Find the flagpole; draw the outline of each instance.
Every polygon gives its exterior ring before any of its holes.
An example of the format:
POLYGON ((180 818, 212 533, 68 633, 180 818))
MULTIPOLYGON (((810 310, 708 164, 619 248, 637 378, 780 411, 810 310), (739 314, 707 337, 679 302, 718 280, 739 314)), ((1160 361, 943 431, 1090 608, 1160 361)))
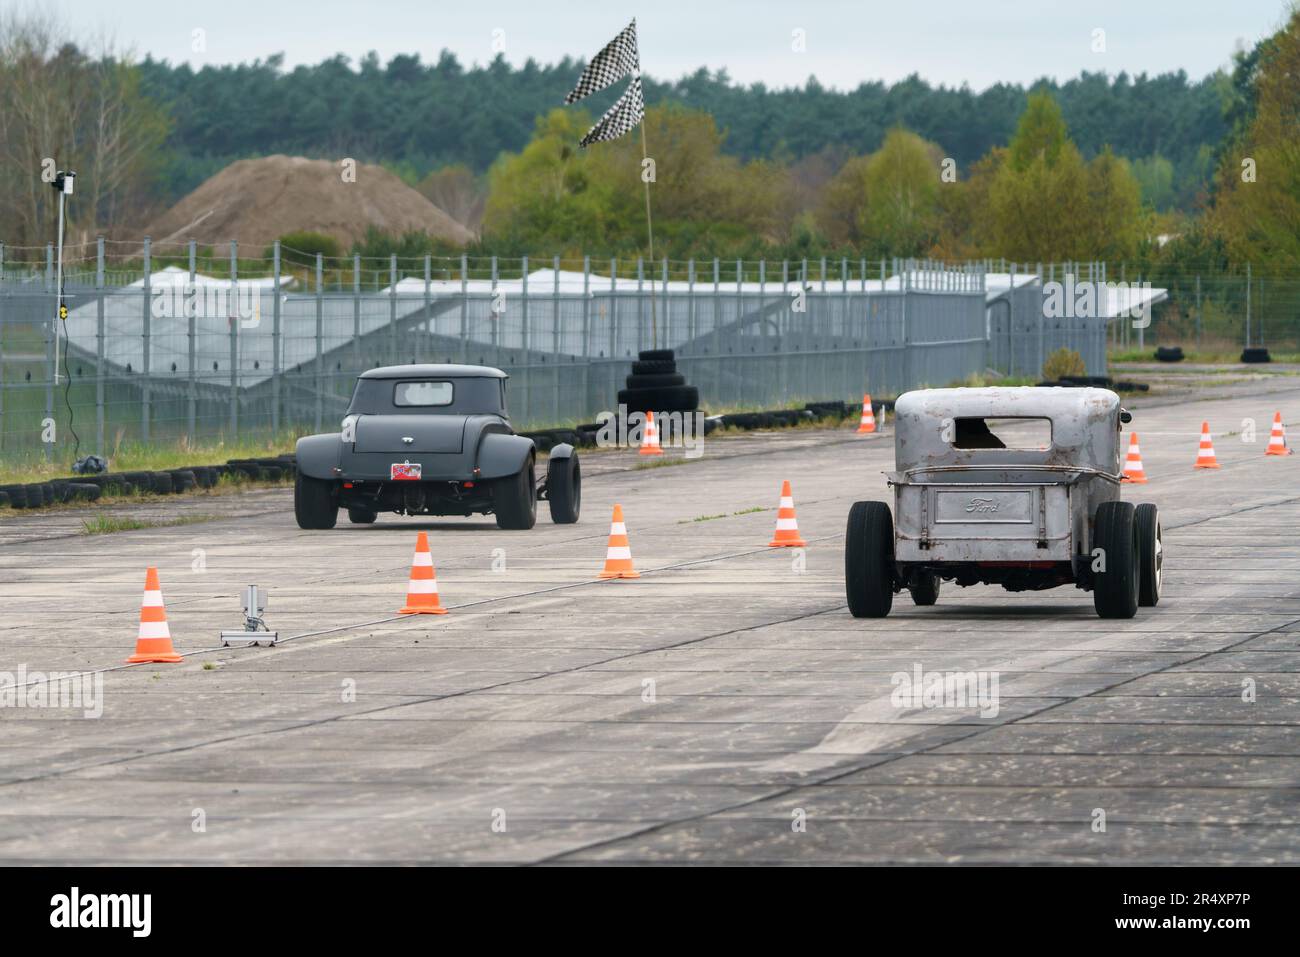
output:
POLYGON ((655 292, 655 275, 656 263, 654 255, 652 218, 651 214, 650 183, 646 177, 644 160, 648 159, 648 155, 645 130, 646 120, 643 116, 640 124, 643 153, 642 178, 645 191, 645 198, 649 251, 651 270, 650 292, 652 319, 652 348, 657 350, 657 316, 655 292))

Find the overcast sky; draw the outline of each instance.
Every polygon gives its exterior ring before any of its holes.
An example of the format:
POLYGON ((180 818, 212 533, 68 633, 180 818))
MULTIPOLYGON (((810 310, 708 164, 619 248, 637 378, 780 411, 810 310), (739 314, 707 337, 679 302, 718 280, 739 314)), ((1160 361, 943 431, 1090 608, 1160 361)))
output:
POLYGON ((287 66, 314 63, 341 52, 355 60, 372 49, 385 61, 396 53, 419 53, 427 63, 447 47, 465 64, 486 62, 494 56, 494 36, 510 63, 553 62, 567 53, 587 58, 637 15, 643 71, 657 78, 674 79, 701 66, 726 69, 734 80, 779 86, 801 85, 813 74, 824 85, 848 90, 867 80, 895 81, 915 72, 930 82, 984 88, 999 81, 1027 83, 1046 75, 1064 79, 1085 71, 1157 73, 1182 69, 1196 79, 1226 64, 1237 44, 1252 44, 1284 21, 1284 0, 921 0, 878 2, 839 0, 703 0, 668 0, 623 4, 600 0, 382 0, 222 0, 207 4, 143 0, 44 0, 40 7, 56 11, 80 34, 107 34, 137 54, 195 65, 235 63, 284 53, 287 66), (194 30, 204 30, 205 51, 193 50, 194 30), (804 52, 794 51, 796 30, 803 31, 804 52), (1094 52, 1096 37, 1104 40, 1104 52, 1094 52))

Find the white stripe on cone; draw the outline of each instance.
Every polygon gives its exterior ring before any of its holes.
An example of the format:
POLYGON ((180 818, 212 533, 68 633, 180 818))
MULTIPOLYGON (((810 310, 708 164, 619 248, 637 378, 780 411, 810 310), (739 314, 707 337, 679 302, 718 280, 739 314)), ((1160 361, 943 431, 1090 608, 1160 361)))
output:
POLYGON ((138 637, 142 639, 169 638, 170 636, 167 621, 159 622, 140 622, 139 627, 138 637))
POLYGON ((142 604, 143 607, 159 607, 163 606, 163 599, 160 591, 145 591, 143 595, 142 604))
POLYGON ((615 522, 611 524, 611 528, 610 535, 627 535, 627 530, 624 522, 615 522))
POLYGON ((413 566, 432 566, 433 564, 431 554, 427 552, 416 552, 412 561, 413 566))
POLYGON ((630 547, 626 546, 610 546, 607 552, 607 559, 626 559, 630 560, 631 556, 630 551, 630 547))
POLYGON ((412 579, 409 584, 408 593, 413 594, 438 594, 436 580, 430 579, 412 579))

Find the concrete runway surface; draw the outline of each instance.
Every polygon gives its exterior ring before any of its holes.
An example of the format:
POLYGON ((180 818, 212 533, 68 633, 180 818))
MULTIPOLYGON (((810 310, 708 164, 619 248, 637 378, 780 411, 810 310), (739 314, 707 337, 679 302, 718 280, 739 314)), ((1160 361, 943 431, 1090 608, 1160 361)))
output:
POLYGON ((1300 383, 1282 380, 1131 403, 1150 485, 1125 488, 1124 498, 1161 506, 1166 548, 1164 600, 1128 622, 1097 619, 1090 595, 1072 588, 1022 594, 945 583, 936 607, 916 608, 904 592, 887 620, 855 621, 844 604, 842 538, 851 501, 889 496, 881 473, 893 468, 892 433, 863 438, 845 430, 799 430, 709 439, 699 461, 638 471, 635 454, 587 455, 582 522, 554 527, 543 509, 532 532, 499 532, 490 518, 425 521, 381 515, 378 524, 307 533, 295 527, 289 490, 165 501, 136 510, 221 516, 199 524, 90 536, 76 534, 85 510, 0 517, 0 671, 106 669, 102 718, 67 709, 0 708, 0 863, 815 863, 1252 864, 1300 861, 1300 456, 1264 458, 1272 414, 1279 408, 1300 438, 1300 383), (998 672, 1000 709, 898 709, 890 701, 892 674, 913 669, 998 672), (133 648, 145 567, 158 565, 173 637, 185 663, 118 668, 133 648), (293 639, 276 648, 218 649, 217 631, 239 625, 239 586, 255 582, 270 590, 269 624, 293 639), (428 529, 446 616, 399 618, 416 534, 428 529), (598 581, 613 503, 623 505, 639 581, 598 581), (791 479, 806 553, 768 548, 782 479, 791 479), (1193 472, 1200 421, 1210 420, 1221 471, 1193 472), (1259 429, 1253 445, 1234 435, 1249 416, 1259 429), (1256 701, 1242 701, 1243 679, 1254 679, 1256 701))

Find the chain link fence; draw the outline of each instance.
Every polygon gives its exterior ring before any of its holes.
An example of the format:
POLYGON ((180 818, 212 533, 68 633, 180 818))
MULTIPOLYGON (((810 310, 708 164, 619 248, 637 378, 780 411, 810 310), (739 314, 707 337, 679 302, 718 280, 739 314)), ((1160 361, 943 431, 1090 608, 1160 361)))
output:
POLYGON ((1252 343, 1296 348, 1300 283, 1243 275, 1177 276, 1167 289, 1147 290, 1144 319, 1129 320, 1114 296, 1085 315, 1061 314, 1050 307, 1051 290, 1062 283, 1142 284, 1146 279, 1103 264, 938 263, 909 261, 679 262, 439 258, 369 260, 312 256, 274 246, 263 256, 241 258, 240 249, 200 249, 191 244, 109 243, 70 246, 65 271, 66 322, 56 323, 54 249, 0 250, 0 453, 9 461, 69 452, 111 454, 124 443, 199 442, 251 436, 283 437, 337 427, 359 371, 419 361, 493 365, 509 372, 512 420, 518 429, 575 424, 613 407, 638 350, 674 348, 679 368, 709 410, 772 408, 809 400, 894 395, 912 387, 950 385, 992 372, 1020 381, 1039 378, 1045 358, 1061 346, 1079 351, 1091 375, 1105 374, 1108 350, 1147 349, 1163 342, 1245 343, 1248 325, 1252 343))

